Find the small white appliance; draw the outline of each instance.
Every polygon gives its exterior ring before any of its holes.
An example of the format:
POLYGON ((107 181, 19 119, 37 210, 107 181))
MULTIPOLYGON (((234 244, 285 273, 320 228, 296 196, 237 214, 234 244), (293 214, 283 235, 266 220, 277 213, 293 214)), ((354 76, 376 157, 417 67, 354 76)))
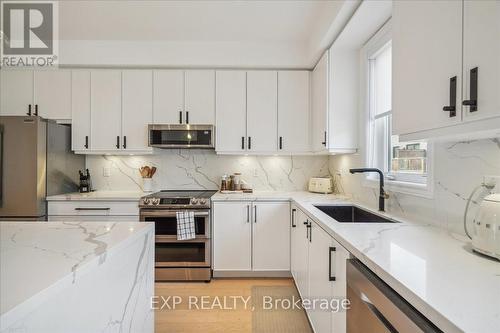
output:
POLYGON ((500 260, 500 193, 487 195, 480 204, 479 210, 474 220, 473 224, 472 245, 474 250, 485 255, 496 258, 500 260))
POLYGON ((310 178, 308 188, 309 192, 319 193, 323 193, 325 194, 334 192, 333 191, 333 182, 331 177, 316 177, 314 178, 310 178))

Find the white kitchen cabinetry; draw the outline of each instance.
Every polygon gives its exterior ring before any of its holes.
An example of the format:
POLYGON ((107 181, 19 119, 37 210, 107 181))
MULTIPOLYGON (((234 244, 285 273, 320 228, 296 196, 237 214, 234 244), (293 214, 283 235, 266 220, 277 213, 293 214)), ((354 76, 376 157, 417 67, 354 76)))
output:
POLYGON ((152 98, 153 88, 152 71, 146 70, 127 70, 122 72, 122 149, 129 151, 141 151, 148 150, 148 124, 152 124, 152 98))
POLYGON ((239 272, 244 275, 244 272, 253 272, 265 275, 271 272, 288 272, 290 268, 290 211, 288 202, 217 202, 213 204, 213 239, 214 272, 239 272))
POLYGON ((71 85, 72 103, 71 107, 72 131, 72 151, 88 151, 91 147, 91 90, 91 76, 90 71, 82 70, 76 70, 72 72, 71 79, 71 85))
POLYGON ((153 98, 153 122, 156 124, 175 124, 180 123, 181 117, 183 117, 184 107, 184 70, 157 70, 153 72, 154 82, 153 87, 154 91, 153 98))
POLYGON ((214 258, 213 266, 215 271, 250 271, 252 263, 252 247, 251 243, 252 239, 251 202, 229 202, 225 203, 213 203, 213 260, 214 258))
POLYGON ((290 220, 289 216, 290 212, 290 206, 288 202, 254 202, 252 215, 253 219, 253 244, 252 267, 254 271, 290 271, 290 220))
POLYGON ((322 152, 327 150, 327 143, 328 99, 328 52, 325 52, 315 67, 312 73, 312 121, 311 137, 312 149, 315 152, 322 152))
MULTIPOLYGON (((293 205, 292 212, 297 217, 296 228, 292 224, 291 241, 291 253, 292 273, 299 291, 302 298, 315 299, 344 299, 346 295, 346 261, 350 255, 347 251, 317 224, 299 209, 293 205)), ((308 309, 307 314, 316 333, 344 333, 346 329, 346 322, 345 311, 326 311, 319 309, 308 309)))
POLYGON ((4 116, 8 115, 19 116, 19 115, 23 116, 28 114, 30 107, 34 112, 33 105, 33 71, 29 70, 4 70, 6 69, 0 71, 0 115, 4 116))
POLYGON ((277 119, 278 127, 278 150, 281 152, 310 152, 310 138, 309 134, 310 120, 310 103, 309 99, 310 81, 309 79, 310 75, 310 71, 278 71, 278 115, 277 119))
POLYGON ((474 76, 474 69, 477 68, 477 108, 476 112, 471 106, 464 106, 464 118, 466 121, 487 118, 495 116, 500 116, 500 62, 500 1, 464 1, 463 30, 463 58, 463 100, 469 100, 474 99, 471 95, 471 70, 474 76))
POLYGON ((215 120, 215 71, 211 70, 187 70, 185 73, 185 123, 194 124, 214 124, 215 120))
POLYGON ((73 200, 69 200, 67 201, 48 201, 48 220, 51 221, 132 221, 138 222, 139 218, 139 212, 138 201, 109 201, 73 200))
POLYGON ((216 108, 217 112, 216 123, 216 148, 217 152, 242 152, 246 150, 246 71, 241 71, 225 70, 216 72, 216 108))
POLYGON ((153 95, 153 119, 155 124, 214 124, 215 120, 215 71, 211 70, 156 70, 153 75, 154 94, 153 95))
POLYGON ((395 1, 393 5, 393 133, 401 135, 400 140, 413 140, 444 136, 461 136, 500 127, 500 99, 499 95, 500 61, 499 30, 500 4, 496 1, 443 1, 439 2, 411 1, 395 1), (472 78, 470 72, 478 68, 477 85, 477 99, 470 95, 472 78), (466 101, 476 102, 477 110, 471 106, 466 101))
POLYGON ((122 73, 118 70, 96 70, 91 72, 91 127, 92 131, 91 146, 93 151, 115 151, 121 149, 121 126, 122 90, 121 79, 122 73))
POLYGON ((277 71, 248 71, 247 76, 247 150, 261 152, 273 152, 277 150, 277 71))
POLYGON ((38 70, 34 72, 34 106, 39 116, 49 119, 66 120, 71 120, 71 105, 72 101, 71 88, 71 71, 67 70, 38 70))

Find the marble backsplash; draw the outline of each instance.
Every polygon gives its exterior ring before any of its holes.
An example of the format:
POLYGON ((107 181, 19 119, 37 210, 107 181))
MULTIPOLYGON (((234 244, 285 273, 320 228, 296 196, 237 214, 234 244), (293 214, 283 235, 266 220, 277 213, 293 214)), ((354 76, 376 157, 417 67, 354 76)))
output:
MULTIPOLYGON (((434 164, 433 195, 429 198, 394 192, 390 193, 390 197, 386 202, 386 210, 394 215, 414 221, 430 224, 436 224, 455 233, 464 234, 463 227, 463 218, 466 202, 473 189, 482 182, 485 175, 500 176, 500 138, 447 143, 441 142, 434 143, 434 164)), ((378 189, 368 187, 363 185, 363 175, 350 175, 349 168, 364 166, 363 151, 358 154, 334 156, 330 157, 330 172, 334 177, 339 192, 352 196, 355 200, 372 208, 376 209, 378 204, 378 189)), ((471 221, 478 208, 478 202, 487 192, 478 193, 472 203, 468 221, 471 221)), ((500 191, 500 183, 495 190, 500 191)))
POLYGON ((242 172, 242 178, 256 190, 270 191, 275 190, 290 191, 306 189, 309 178, 315 176, 325 176, 329 174, 328 167, 329 161, 327 156, 246 156, 216 155, 214 151, 202 150, 156 150, 153 155, 137 156, 87 156, 86 162, 92 176, 94 188, 98 190, 130 190, 134 191, 142 189, 142 181, 138 168, 144 165, 157 166, 157 172, 153 178, 153 190, 168 189, 218 189, 222 175, 237 172, 242 172), (111 173, 108 177, 104 176, 106 169, 111 173))

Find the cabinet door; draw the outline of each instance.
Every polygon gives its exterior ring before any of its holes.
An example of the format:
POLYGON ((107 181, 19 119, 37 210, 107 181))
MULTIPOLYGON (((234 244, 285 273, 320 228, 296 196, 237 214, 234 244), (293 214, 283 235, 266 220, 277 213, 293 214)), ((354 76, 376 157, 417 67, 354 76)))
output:
POLYGON ((305 223, 307 223, 307 216, 298 208, 294 207, 297 212, 292 212, 293 224, 291 230, 291 271, 300 294, 302 298, 308 297, 308 292, 307 288, 308 284, 308 276, 307 272, 308 268, 308 253, 309 249, 308 230, 305 223))
POLYGON ((121 145, 121 101, 122 97, 121 90, 121 71, 115 70, 96 70, 91 72, 91 107, 92 149, 110 151, 120 149, 121 145))
POLYGON ((247 148, 249 151, 262 152, 273 152, 277 150, 277 71, 249 71, 247 74, 247 133, 248 137, 247 148))
POLYGON ((464 1, 464 44, 463 48, 464 52, 463 85, 464 100, 468 100, 472 99, 470 94, 471 82, 471 70, 478 67, 477 78, 477 110, 473 111, 474 109, 468 106, 464 106, 464 114, 465 120, 473 120, 495 116, 500 116, 500 11, 500 1, 482 1, 464 1))
MULTIPOLYGON (((309 253, 309 298, 314 299, 328 299, 333 296, 333 286, 334 282, 329 280, 330 274, 330 261, 333 244, 333 238, 314 222, 311 225, 311 229, 309 253)), ((331 326, 332 324, 332 312, 319 309, 309 309, 308 313, 310 317, 313 328, 315 333, 328 333, 332 332, 331 326)))
POLYGON ((33 105, 33 71, 29 70, 0 70, 0 115, 26 115, 29 110, 29 105, 33 105))
MULTIPOLYGON (((331 274, 335 277, 335 281, 333 283, 333 297, 339 300, 342 300, 347 298, 346 260, 350 258, 350 253, 344 248, 333 238, 333 245, 335 249, 332 253, 332 270, 331 274)), ((346 311, 341 310, 336 312, 332 313, 332 332, 337 333, 346 333, 346 311)))
POLYGON ((59 119, 57 120, 71 119, 71 71, 67 70, 40 70, 34 72, 34 103, 38 109, 38 114, 42 117, 49 119, 59 119))
POLYGON ((393 93, 392 101, 393 117, 393 134, 405 134, 443 127, 455 124, 461 121, 462 47, 462 1, 393 1, 392 53, 393 93), (451 77, 457 77, 456 86, 456 117, 450 117, 450 112, 443 111, 443 106, 450 106, 450 81, 451 77))
POLYGON ((91 140, 91 76, 90 71, 80 70, 76 70, 72 72, 71 78, 72 102, 71 108, 72 130, 72 149, 75 151, 80 151, 89 149, 92 145, 91 140))
POLYGON ((309 108, 309 71, 278 71, 278 150, 288 152, 304 152, 310 150, 309 141, 309 119, 310 115, 309 108))
POLYGON ((184 107, 184 70, 158 70, 153 73, 154 78, 153 81, 153 122, 156 124, 176 124, 181 123, 181 117, 185 120, 183 115, 184 107))
POLYGON ((313 151, 318 152, 326 150, 327 144, 328 98, 328 52, 326 51, 312 72, 312 117, 311 142, 313 151))
POLYGON ((127 70, 122 72, 122 126, 122 148, 128 150, 148 150, 148 124, 152 124, 152 94, 153 90, 152 83, 152 71, 146 70, 127 70))
POLYGON ((290 271, 290 206, 288 202, 254 202, 252 207, 253 235, 253 261, 252 266, 254 271, 290 271))
POLYGON ((216 71, 216 110, 217 114, 216 121, 216 148, 217 152, 236 152, 246 150, 246 72, 242 71, 216 71))
POLYGON ((223 271, 251 271, 251 230, 252 226, 251 221, 251 202, 225 202, 223 203, 214 203, 213 208, 213 248, 214 270, 223 271))
POLYGON ((185 110, 186 123, 195 124, 215 124, 215 71, 211 70, 187 70, 185 73, 185 110))

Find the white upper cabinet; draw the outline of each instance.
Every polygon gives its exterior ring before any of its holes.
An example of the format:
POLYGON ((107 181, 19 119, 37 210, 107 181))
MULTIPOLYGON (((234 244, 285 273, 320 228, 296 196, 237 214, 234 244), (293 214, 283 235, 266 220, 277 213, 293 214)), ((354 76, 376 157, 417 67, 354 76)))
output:
POLYGON ((30 108, 34 111, 33 104, 33 71, 29 70, 0 70, 0 115, 4 116, 7 115, 28 115, 30 108))
POLYGON ((148 150, 148 124, 152 123, 153 106, 152 101, 153 88, 152 71, 148 70, 127 70, 122 72, 122 149, 131 151, 136 150, 148 150))
POLYGON ((312 73, 312 122, 311 137, 312 151, 317 152, 326 151, 327 147, 327 133, 328 129, 327 125, 328 117, 328 52, 325 52, 317 64, 312 73))
POLYGON ((486 1, 464 1, 463 31, 464 33, 463 39, 464 43, 463 47, 464 57, 463 61, 464 65, 463 72, 463 99, 472 101, 477 100, 476 107, 472 106, 463 106, 465 121, 473 120, 495 116, 500 116, 500 1, 486 1))
POLYGON ((215 71, 211 70, 187 70, 185 73, 185 123, 192 124, 214 124, 215 120, 215 71))
POLYGON ((216 108, 217 112, 216 123, 216 148, 217 152, 242 152, 246 150, 246 71, 241 71, 224 70, 216 72, 216 108))
POLYGON ((121 128, 122 88, 121 79, 122 73, 118 70, 96 70, 91 72, 91 107, 92 149, 99 151, 114 151, 121 149, 121 128))
POLYGON ((253 246, 252 267, 254 271, 290 271, 290 204, 287 202, 254 202, 252 215, 253 221, 253 246))
POLYGON ((285 152, 305 152, 310 151, 310 139, 309 135, 310 115, 309 91, 310 85, 309 79, 310 75, 310 71, 278 71, 278 150, 285 152))
POLYGON ((34 97, 35 111, 38 111, 38 115, 48 119, 67 120, 71 119, 71 71, 67 70, 38 70, 34 72, 34 97))
POLYGON ((90 71, 82 70, 74 70, 71 75, 72 103, 71 107, 72 131, 72 150, 77 151, 88 151, 91 147, 91 95, 91 76, 90 71))
POLYGON ((247 75, 247 148, 250 151, 263 152, 273 152, 277 150, 277 71, 249 71, 247 75))
POLYGON ((154 88, 153 99, 153 122, 156 124, 175 124, 182 123, 184 119, 184 70, 157 70, 153 72, 154 79, 153 90, 154 88))
POLYGON ((418 1, 394 1, 393 6, 393 41, 392 46, 393 56, 393 134, 404 134, 452 125, 461 121, 461 79, 462 67, 461 63, 462 41, 462 1, 440 1, 436 2, 418 1), (443 107, 456 105, 455 117, 451 112, 443 111, 443 107), (450 100, 450 90, 456 85, 455 99, 450 100), (453 77, 456 82, 452 82, 453 77))

